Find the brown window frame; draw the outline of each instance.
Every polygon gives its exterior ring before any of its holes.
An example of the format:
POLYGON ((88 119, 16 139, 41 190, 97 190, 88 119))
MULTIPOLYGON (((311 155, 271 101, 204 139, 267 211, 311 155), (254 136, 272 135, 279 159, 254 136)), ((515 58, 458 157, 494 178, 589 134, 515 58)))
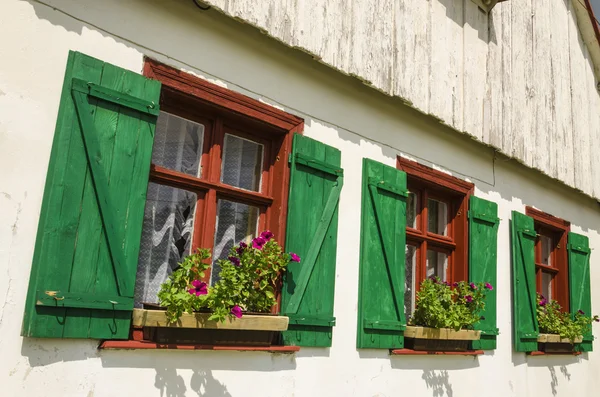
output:
POLYGON ((570 222, 554 216, 529 206, 526 206, 526 215, 531 217, 534 221, 535 230, 537 234, 535 245, 536 289, 537 294, 542 294, 542 272, 550 273, 554 275, 552 282, 552 286, 553 296, 545 298, 556 300, 561 306, 564 311, 569 311, 569 286, 567 240, 568 234, 570 230, 570 222), (552 266, 543 265, 541 262, 542 251, 540 235, 551 237, 554 247, 551 253, 552 262, 552 266))
MULTIPOLYGON (((162 82, 160 101, 161 110, 205 125, 203 149, 201 160, 202 173, 200 178, 152 164, 149 181, 195 192, 198 197, 191 250, 202 247, 213 249, 216 227, 216 216, 219 197, 260 207, 258 231, 268 229, 272 231, 281 245, 285 246, 285 238, 288 192, 290 173, 288 162, 294 133, 302 133, 304 126, 303 119, 246 96, 216 85, 196 76, 181 71, 149 58, 145 58, 143 75, 162 82), (223 139, 227 131, 234 135, 251 139, 264 145, 262 184, 259 192, 244 190, 220 182, 223 139)), ((203 280, 210 281, 210 269, 203 280)))
POLYGON ((416 246, 416 291, 420 290, 419 285, 426 277, 426 259, 428 244, 449 253, 448 258, 448 266, 447 281, 452 283, 457 281, 468 280, 468 205, 470 196, 474 194, 474 184, 402 157, 397 156, 397 169, 404 171, 407 175, 407 185, 409 191, 419 191, 419 207, 417 211, 417 230, 407 226, 406 233, 407 245, 416 246), (427 199, 430 195, 447 203, 449 216, 447 237, 438 235, 427 231, 427 199))

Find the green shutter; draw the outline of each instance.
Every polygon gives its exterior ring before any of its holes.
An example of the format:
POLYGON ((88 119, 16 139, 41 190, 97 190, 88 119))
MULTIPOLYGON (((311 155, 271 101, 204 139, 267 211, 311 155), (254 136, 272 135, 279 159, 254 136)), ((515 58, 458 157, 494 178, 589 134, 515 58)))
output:
MULTIPOLYGON (((573 315, 580 309, 588 316, 592 316, 591 300, 590 277, 590 259, 591 251, 589 247, 589 241, 588 237, 574 233, 568 233, 569 278, 570 302, 570 310, 573 315)), ((593 341, 593 336, 591 331, 583 336, 583 342, 575 347, 577 351, 586 352, 592 351, 593 341)))
POLYGON ((291 263, 285 276, 282 294, 282 313, 290 318, 289 330, 283 333, 283 338, 286 345, 329 347, 332 342, 332 327, 336 324, 333 310, 337 240, 338 204, 343 182, 343 171, 340 166, 341 162, 341 154, 339 150, 298 134, 294 136, 292 153, 290 157, 291 171, 286 238, 286 250, 297 253, 301 258, 301 263, 291 263))
POLYGON ((535 271, 535 255, 534 251, 536 236, 533 219, 513 210, 512 215, 511 232, 513 277, 513 315, 515 350, 519 352, 537 351, 537 339, 539 332, 536 309, 537 309, 535 271))
POLYGON ((497 216, 498 208, 496 203, 473 196, 470 198, 469 219, 469 280, 474 283, 487 282, 491 283, 494 289, 487 293, 485 310, 482 314, 483 318, 474 328, 482 331, 480 340, 472 343, 472 349, 492 350, 496 348, 496 338, 498 331, 496 321, 497 299, 496 293, 497 281, 497 233, 499 220, 497 216))
POLYGON ((357 348, 402 348, 404 344, 403 331, 406 326, 404 311, 405 262, 406 228, 406 200, 407 194, 406 173, 369 159, 364 159, 363 164, 360 264, 358 321, 357 348))
POLYGON ((76 52, 70 52, 68 61, 46 182, 28 291, 22 334, 31 337, 82 338, 127 338, 129 334, 135 279, 154 133, 160 89, 160 83, 76 52))

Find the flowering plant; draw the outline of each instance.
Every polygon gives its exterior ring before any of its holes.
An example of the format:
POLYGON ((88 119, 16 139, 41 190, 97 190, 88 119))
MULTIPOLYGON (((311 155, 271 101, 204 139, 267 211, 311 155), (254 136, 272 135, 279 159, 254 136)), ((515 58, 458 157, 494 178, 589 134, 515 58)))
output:
POLYGON ((570 339, 572 343, 578 338, 590 331, 592 322, 600 322, 600 318, 596 315, 590 317, 585 315, 582 310, 578 310, 573 316, 567 312, 563 312, 561 306, 555 300, 547 300, 543 295, 537 294, 537 317, 540 333, 553 334, 561 335, 561 338, 566 338, 570 339))
POLYGON ((479 315, 485 308, 486 293, 494 287, 488 283, 468 283, 464 281, 452 283, 443 282, 437 277, 432 277, 423 281, 420 285, 420 289, 416 296, 416 307, 409 324, 434 328, 451 328, 455 330, 466 329, 472 329, 474 324, 484 318, 479 315))
POLYGON ((167 317, 169 322, 176 322, 184 311, 189 313, 203 309, 209 309, 212 313, 208 320, 224 321, 228 317, 242 318, 243 311, 258 312, 268 312, 276 303, 275 292, 280 284, 282 275, 290 261, 300 262, 300 257, 293 253, 285 253, 273 237, 273 233, 267 230, 263 232, 249 244, 241 242, 230 250, 228 258, 217 261, 220 268, 219 279, 210 287, 201 280, 205 275, 205 271, 210 266, 202 261, 210 257, 209 251, 204 249, 184 259, 180 267, 172 273, 162 286, 158 296, 161 305, 167 308, 167 317))

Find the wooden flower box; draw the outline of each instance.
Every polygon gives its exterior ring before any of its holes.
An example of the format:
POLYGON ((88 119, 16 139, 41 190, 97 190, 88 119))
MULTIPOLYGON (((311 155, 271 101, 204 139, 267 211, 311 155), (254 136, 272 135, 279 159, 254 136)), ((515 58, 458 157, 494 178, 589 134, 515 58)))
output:
POLYGON ((572 341, 568 338, 561 338, 561 336, 556 334, 540 334, 537 339, 538 343, 538 350, 548 353, 569 353, 573 352, 573 348, 575 343, 582 343, 582 337, 579 337, 572 341))
POLYGON ((481 331, 467 330, 461 330, 457 331, 453 329, 443 328, 438 329, 418 326, 407 326, 404 332, 405 342, 405 346, 410 349, 416 350, 443 351, 465 351, 469 349, 471 341, 480 339, 481 331))
POLYGON ((287 330, 289 322, 289 317, 266 314, 245 314, 240 318, 227 319, 223 322, 209 320, 211 313, 200 312, 191 314, 185 312, 177 322, 168 324, 165 310, 133 309, 132 323, 134 327, 143 328, 144 334, 144 339, 160 343, 186 343, 218 345, 268 346, 274 343, 278 332, 287 330))

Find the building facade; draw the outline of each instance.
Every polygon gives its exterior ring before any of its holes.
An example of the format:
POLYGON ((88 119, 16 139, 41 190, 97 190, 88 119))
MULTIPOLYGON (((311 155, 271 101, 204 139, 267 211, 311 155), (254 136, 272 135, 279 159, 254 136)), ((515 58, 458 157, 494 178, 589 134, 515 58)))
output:
POLYGON ((600 385, 598 344, 586 335, 576 354, 538 354, 535 291, 557 300, 566 309, 600 312, 600 276, 595 255, 600 244, 600 174, 594 149, 600 141, 597 29, 583 1, 555 0, 503 1, 486 14, 470 0, 387 1, 207 1, 132 1, 5 0, 0 6, 0 204, 0 321, 1 383, 7 396, 108 396, 141 394, 163 396, 389 396, 407 393, 418 396, 595 396, 600 385), (149 343, 131 325, 131 310, 156 301, 156 291, 180 259, 198 247, 211 248, 214 257, 225 257, 232 245, 267 228, 304 260, 291 270, 296 284, 281 291, 280 313, 290 314, 291 327, 274 345, 259 349, 215 349, 205 344, 149 343), (488 281, 494 284, 480 340, 465 354, 417 354, 401 332, 413 311, 418 283, 431 275, 447 281, 488 281))

